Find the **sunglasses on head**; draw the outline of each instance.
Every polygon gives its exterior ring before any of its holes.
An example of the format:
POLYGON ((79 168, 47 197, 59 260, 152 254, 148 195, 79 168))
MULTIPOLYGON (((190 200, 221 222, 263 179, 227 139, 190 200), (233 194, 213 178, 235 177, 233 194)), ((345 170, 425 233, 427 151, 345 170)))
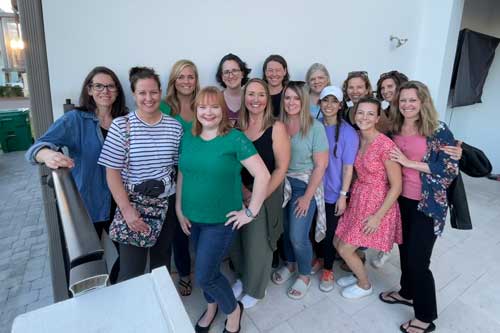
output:
POLYGON ((369 77, 368 76, 368 72, 366 71, 352 71, 348 73, 348 77, 357 76, 369 77))
POLYGON ((307 83, 304 81, 290 81, 287 83, 287 87, 297 87, 301 88, 307 83))

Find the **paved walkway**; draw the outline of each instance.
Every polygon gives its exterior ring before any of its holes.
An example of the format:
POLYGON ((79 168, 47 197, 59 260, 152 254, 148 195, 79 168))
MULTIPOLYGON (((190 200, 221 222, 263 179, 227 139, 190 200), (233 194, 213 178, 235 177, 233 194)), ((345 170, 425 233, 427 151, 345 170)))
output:
MULTIPOLYGON (((497 280, 500 275, 500 236, 500 182, 465 177, 469 203, 473 219, 474 231, 457 231, 447 227, 442 238, 437 241, 432 260, 432 267, 436 282, 439 318, 436 322, 439 332, 500 332, 500 285, 497 280)), ((50 273, 47 255, 47 242, 37 169, 25 163, 22 151, 0 155, 0 333, 10 332, 12 320, 16 315, 52 303, 50 273)), ((398 332, 400 324, 413 316, 411 309, 404 306, 384 304, 377 299, 379 291, 396 288, 399 278, 399 260, 395 248, 390 260, 382 269, 376 270, 367 265, 375 291, 374 295, 361 300, 351 301, 341 298, 337 285, 330 294, 319 291, 317 277, 313 277, 313 284, 303 301, 290 300, 285 294, 287 285, 278 287, 269 282, 267 297, 255 307, 245 312, 243 319, 243 332, 394 332, 398 332)), ((195 288, 192 296, 182 299, 194 324, 203 310, 204 304, 200 290, 195 288)), ((221 332, 224 321, 223 315, 219 315, 212 332, 221 332)), ((336 266, 335 274, 337 278, 345 274, 336 266)), ((368 252, 370 258, 375 252, 368 252)))

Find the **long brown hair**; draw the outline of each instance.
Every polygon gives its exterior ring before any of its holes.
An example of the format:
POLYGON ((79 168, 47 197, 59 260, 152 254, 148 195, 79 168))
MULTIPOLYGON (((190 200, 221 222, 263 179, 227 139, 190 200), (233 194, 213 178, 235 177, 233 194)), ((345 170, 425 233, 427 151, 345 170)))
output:
POLYGON ((227 106, 226 106, 222 92, 216 87, 212 86, 208 86, 199 91, 199 92, 195 99, 194 110, 195 113, 192 128, 192 134, 195 136, 199 136, 202 131, 202 125, 199 121, 197 117, 197 109, 199 105, 208 100, 216 100, 218 105, 220 105, 222 112, 222 117, 221 121, 218 126, 218 135, 221 136, 227 134, 230 130, 232 128, 228 116, 227 106))
POLYGON ((312 126, 314 120, 311 115, 309 111, 309 93, 306 88, 305 82, 301 81, 289 81, 284 87, 282 96, 281 101, 280 119, 283 123, 287 124, 289 121, 288 116, 284 108, 284 102, 286 90, 289 89, 295 92, 299 97, 301 102, 300 117, 300 132, 303 137, 307 135, 311 126, 312 126))
POLYGON ((165 102, 170 106, 171 110, 171 116, 174 116, 180 114, 181 108, 180 102, 177 95, 177 90, 175 87, 175 83, 180 74, 185 68, 190 67, 194 71, 196 81, 195 88, 191 96, 191 109, 195 109, 195 99, 200 89, 198 71, 196 65, 190 60, 183 59, 176 62, 172 67, 168 81, 167 88, 167 92, 165 102))
POLYGON ((261 130, 264 131, 269 127, 273 126, 275 119, 273 115, 272 102, 270 95, 269 89, 265 81, 261 79, 257 78, 253 78, 248 81, 245 85, 243 89, 241 105, 238 123, 241 130, 247 130, 249 123, 249 112, 246 106, 245 102, 245 98, 248 86, 252 83, 258 83, 264 88, 266 96, 267 101, 263 116, 263 121, 261 130))

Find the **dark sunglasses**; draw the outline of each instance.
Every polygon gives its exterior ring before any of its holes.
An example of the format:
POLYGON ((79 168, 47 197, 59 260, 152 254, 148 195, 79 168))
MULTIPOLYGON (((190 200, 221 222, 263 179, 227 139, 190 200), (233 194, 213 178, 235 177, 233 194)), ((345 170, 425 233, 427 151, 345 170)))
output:
POLYGON ((368 72, 366 71, 352 71, 348 73, 348 77, 358 76, 367 77, 368 77, 368 72))

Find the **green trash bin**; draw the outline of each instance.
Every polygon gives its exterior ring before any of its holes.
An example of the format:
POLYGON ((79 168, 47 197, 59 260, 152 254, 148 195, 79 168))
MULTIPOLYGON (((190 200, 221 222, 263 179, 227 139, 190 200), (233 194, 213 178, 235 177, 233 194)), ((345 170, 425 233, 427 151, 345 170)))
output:
POLYGON ((31 131, 29 116, 29 109, 18 109, 16 110, 0 110, 0 144, 3 152, 8 152, 25 150, 29 148, 33 141, 31 131))

